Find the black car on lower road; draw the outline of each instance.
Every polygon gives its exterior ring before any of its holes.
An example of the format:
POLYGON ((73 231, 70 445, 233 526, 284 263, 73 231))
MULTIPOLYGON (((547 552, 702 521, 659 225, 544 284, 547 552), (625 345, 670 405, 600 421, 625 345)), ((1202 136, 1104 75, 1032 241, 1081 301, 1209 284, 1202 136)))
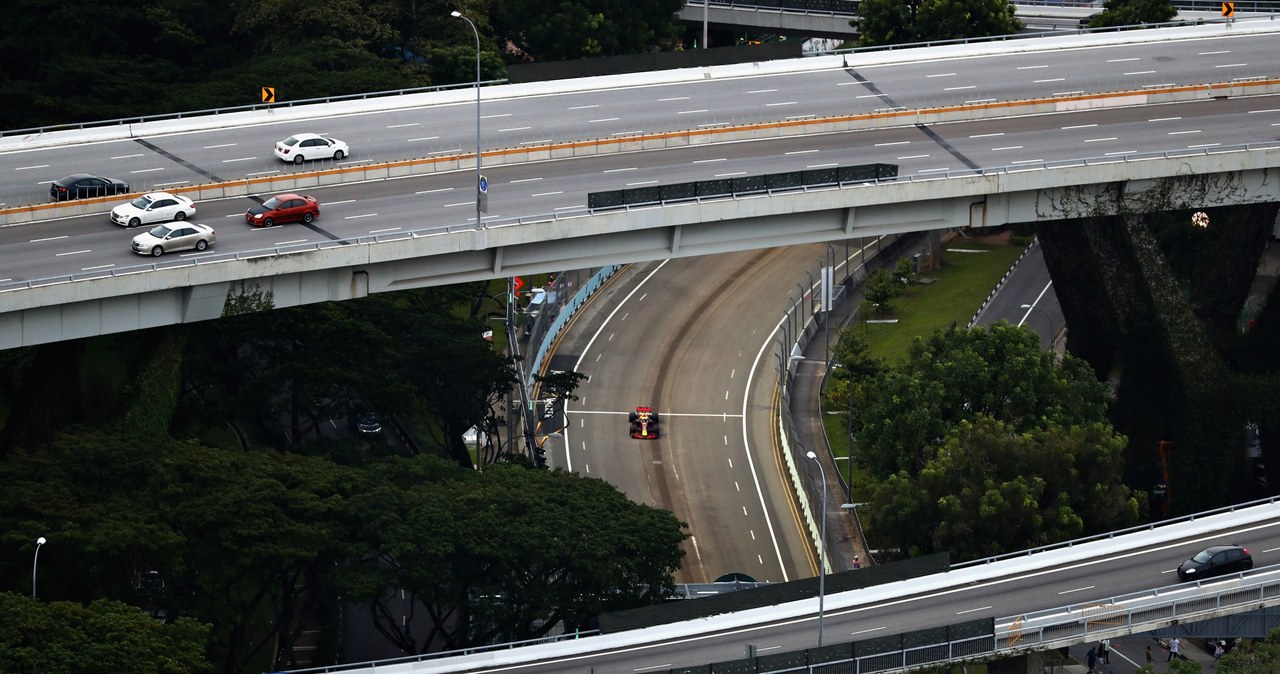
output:
POLYGON ((50 188, 50 196, 55 201, 62 201, 76 199, 109 196, 128 193, 131 189, 128 184, 121 180, 84 173, 79 173, 66 176, 52 182, 50 188))
POLYGON ((1251 554, 1248 549, 1238 545, 1221 545, 1207 548, 1179 565, 1177 573, 1181 581, 1189 581, 1249 570, 1253 565, 1251 554))

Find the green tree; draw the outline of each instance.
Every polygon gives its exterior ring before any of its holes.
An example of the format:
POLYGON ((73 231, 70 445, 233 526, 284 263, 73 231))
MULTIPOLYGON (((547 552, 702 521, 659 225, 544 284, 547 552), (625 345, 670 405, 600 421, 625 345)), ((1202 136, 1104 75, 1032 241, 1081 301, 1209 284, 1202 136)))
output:
POLYGON ((1007 0, 924 0, 917 14, 916 34, 920 39, 928 41, 1015 34, 1023 30, 1025 24, 1016 17, 1016 7, 1007 0))
POLYGON ((117 601, 97 600, 85 606, 75 602, 47 602, 8 592, 0 592, 0 672, 40 672, 44 674, 78 674, 84 672, 111 672, 119 674, 196 674, 212 672, 213 668, 204 656, 204 644, 211 626, 184 617, 171 624, 162 623, 135 607, 117 601))
POLYGON ((559 0, 503 0, 495 7, 494 26, 497 34, 524 55, 540 61, 549 61, 643 53, 668 45, 683 32, 675 15, 683 6, 683 0, 588 0, 578 3, 570 3, 559 0))
POLYGON ((954 559, 972 559, 1079 537, 1087 533, 1136 523, 1142 504, 1121 482, 1124 439, 1103 423, 1064 428, 1057 426, 1020 434, 990 417, 978 416, 975 420, 962 422, 950 432, 936 454, 915 474, 903 470, 871 489, 873 507, 864 514, 864 523, 875 536, 910 556, 948 550, 954 559))
MULTIPOLYGON (((421 652, 543 636, 559 621, 573 629, 602 612, 658 602, 674 593, 672 574, 680 565, 684 525, 666 511, 633 503, 608 483, 561 471, 533 471, 501 463, 483 472, 451 471, 444 478, 394 489, 383 487, 354 499, 354 515, 374 518, 362 538, 369 551, 380 551, 380 566, 343 594, 372 602, 377 627, 404 651, 421 652), (406 590, 427 609, 425 619, 404 624, 385 607, 387 587, 406 590)), ((377 485, 404 481, 406 462, 399 461, 377 468, 377 485)), ((432 460, 421 456, 407 474, 433 469, 432 460)))
POLYGON ((887 269, 881 268, 866 278, 863 284, 863 295, 865 304, 870 304, 873 311, 878 314, 892 313, 893 307, 891 301, 901 293, 901 286, 887 269))
POLYGON ((289 454, 218 449, 154 436, 144 443, 124 434, 84 431, 61 435, 38 451, 15 450, 0 467, 0 522, 11 537, 31 538, 37 530, 51 542, 42 549, 42 597, 86 602, 103 597, 163 609, 170 619, 188 616, 217 627, 209 639, 209 656, 225 672, 240 672, 251 662, 273 663, 269 649, 275 643, 288 652, 298 624, 305 624, 319 609, 317 600, 337 595, 330 589, 352 531, 343 528, 346 491, 362 485, 357 472, 325 460, 289 454), (142 573, 153 571, 166 590, 160 595, 141 596, 142 573))
POLYGON ((1007 0, 861 0, 858 5, 858 18, 855 23, 859 33, 859 45, 872 46, 1014 34, 1021 31, 1025 25, 1015 16, 1016 8, 1007 0))
POLYGON ((863 46, 874 46, 911 43, 918 41, 915 26, 920 0, 860 0, 857 7, 857 18, 850 23, 858 29, 858 45, 863 46))
POLYGON ((1106 390, 1084 363, 1067 355, 1059 364, 1052 354, 1040 350, 1036 335, 1028 330, 1004 323, 986 328, 940 331, 912 343, 906 363, 885 371, 868 384, 866 408, 861 412, 858 439, 862 458, 873 477, 884 478, 903 470, 913 476, 930 460, 951 429, 982 414, 1005 424, 1016 434, 1056 426, 1068 427, 1103 421, 1106 413, 1106 390))
POLYGON ((1217 664, 1217 671, 1223 674, 1269 674, 1280 670, 1280 628, 1270 630, 1265 638, 1259 640, 1247 639, 1240 641, 1235 649, 1223 656, 1217 664))
POLYGON ((1103 11, 1089 23, 1089 27, 1095 28, 1169 22, 1177 16, 1177 10, 1170 0, 1106 0, 1103 11))
POLYGON ((882 369, 882 359, 871 356, 869 344, 858 332, 856 326, 849 326, 842 331, 839 340, 832 353, 832 361, 839 366, 833 369, 824 389, 824 409, 831 410, 860 409, 864 400, 861 391, 863 382, 873 379, 882 369))

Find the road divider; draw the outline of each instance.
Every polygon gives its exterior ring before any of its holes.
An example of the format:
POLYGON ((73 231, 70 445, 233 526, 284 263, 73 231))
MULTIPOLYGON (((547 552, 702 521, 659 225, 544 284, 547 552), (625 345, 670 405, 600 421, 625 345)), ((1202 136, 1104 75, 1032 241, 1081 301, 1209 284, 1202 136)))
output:
MULTIPOLYGON (((501 165, 530 163, 611 154, 673 149, 717 143, 834 133, 889 127, 923 125, 1007 117, 1075 112, 1100 109, 1280 94, 1280 78, 1253 78, 1206 84, 1155 87, 1138 90, 1068 95, 1013 101, 976 103, 929 108, 883 110, 870 113, 739 125, 488 150, 481 153, 486 169, 501 165)), ((404 178, 475 169, 475 153, 465 153, 279 175, 265 176, 172 188, 167 191, 203 201, 321 188, 344 184, 404 178)), ((0 226, 10 226, 55 219, 107 213, 122 200, 120 196, 0 208, 0 226)))

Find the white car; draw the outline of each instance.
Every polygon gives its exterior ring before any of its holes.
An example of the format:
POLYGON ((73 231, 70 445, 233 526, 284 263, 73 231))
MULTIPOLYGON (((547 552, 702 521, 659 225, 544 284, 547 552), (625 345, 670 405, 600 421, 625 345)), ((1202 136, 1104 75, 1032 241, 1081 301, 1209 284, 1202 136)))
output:
POLYGON ((345 142, 311 133, 299 133, 275 144, 274 153, 279 159, 297 164, 301 164, 308 160, 331 159, 339 161, 349 154, 349 148, 345 142))
POLYGON ((116 225, 131 227, 158 222, 181 221, 195 214, 196 208, 192 200, 186 197, 165 192, 152 192, 141 195, 130 202, 113 208, 111 212, 111 219, 116 225))
POLYGON ((172 225, 159 225, 147 232, 133 237, 132 249, 135 253, 159 257, 166 252, 193 249, 201 252, 216 242, 215 231, 207 225, 193 223, 184 223, 172 225))

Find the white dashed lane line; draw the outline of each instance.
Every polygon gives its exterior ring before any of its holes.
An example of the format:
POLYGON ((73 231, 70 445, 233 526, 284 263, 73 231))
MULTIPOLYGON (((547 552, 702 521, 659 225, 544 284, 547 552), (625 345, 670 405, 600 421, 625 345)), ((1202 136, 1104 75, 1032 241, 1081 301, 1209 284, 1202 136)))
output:
POLYGON ((378 215, 377 213, 368 213, 364 214, 354 215, 348 216, 344 216, 344 220, 360 219, 370 217, 374 217, 378 215))
POLYGON ((225 143, 221 144, 206 146, 201 149, 216 149, 226 147, 232 147, 236 145, 236 143, 225 143))

